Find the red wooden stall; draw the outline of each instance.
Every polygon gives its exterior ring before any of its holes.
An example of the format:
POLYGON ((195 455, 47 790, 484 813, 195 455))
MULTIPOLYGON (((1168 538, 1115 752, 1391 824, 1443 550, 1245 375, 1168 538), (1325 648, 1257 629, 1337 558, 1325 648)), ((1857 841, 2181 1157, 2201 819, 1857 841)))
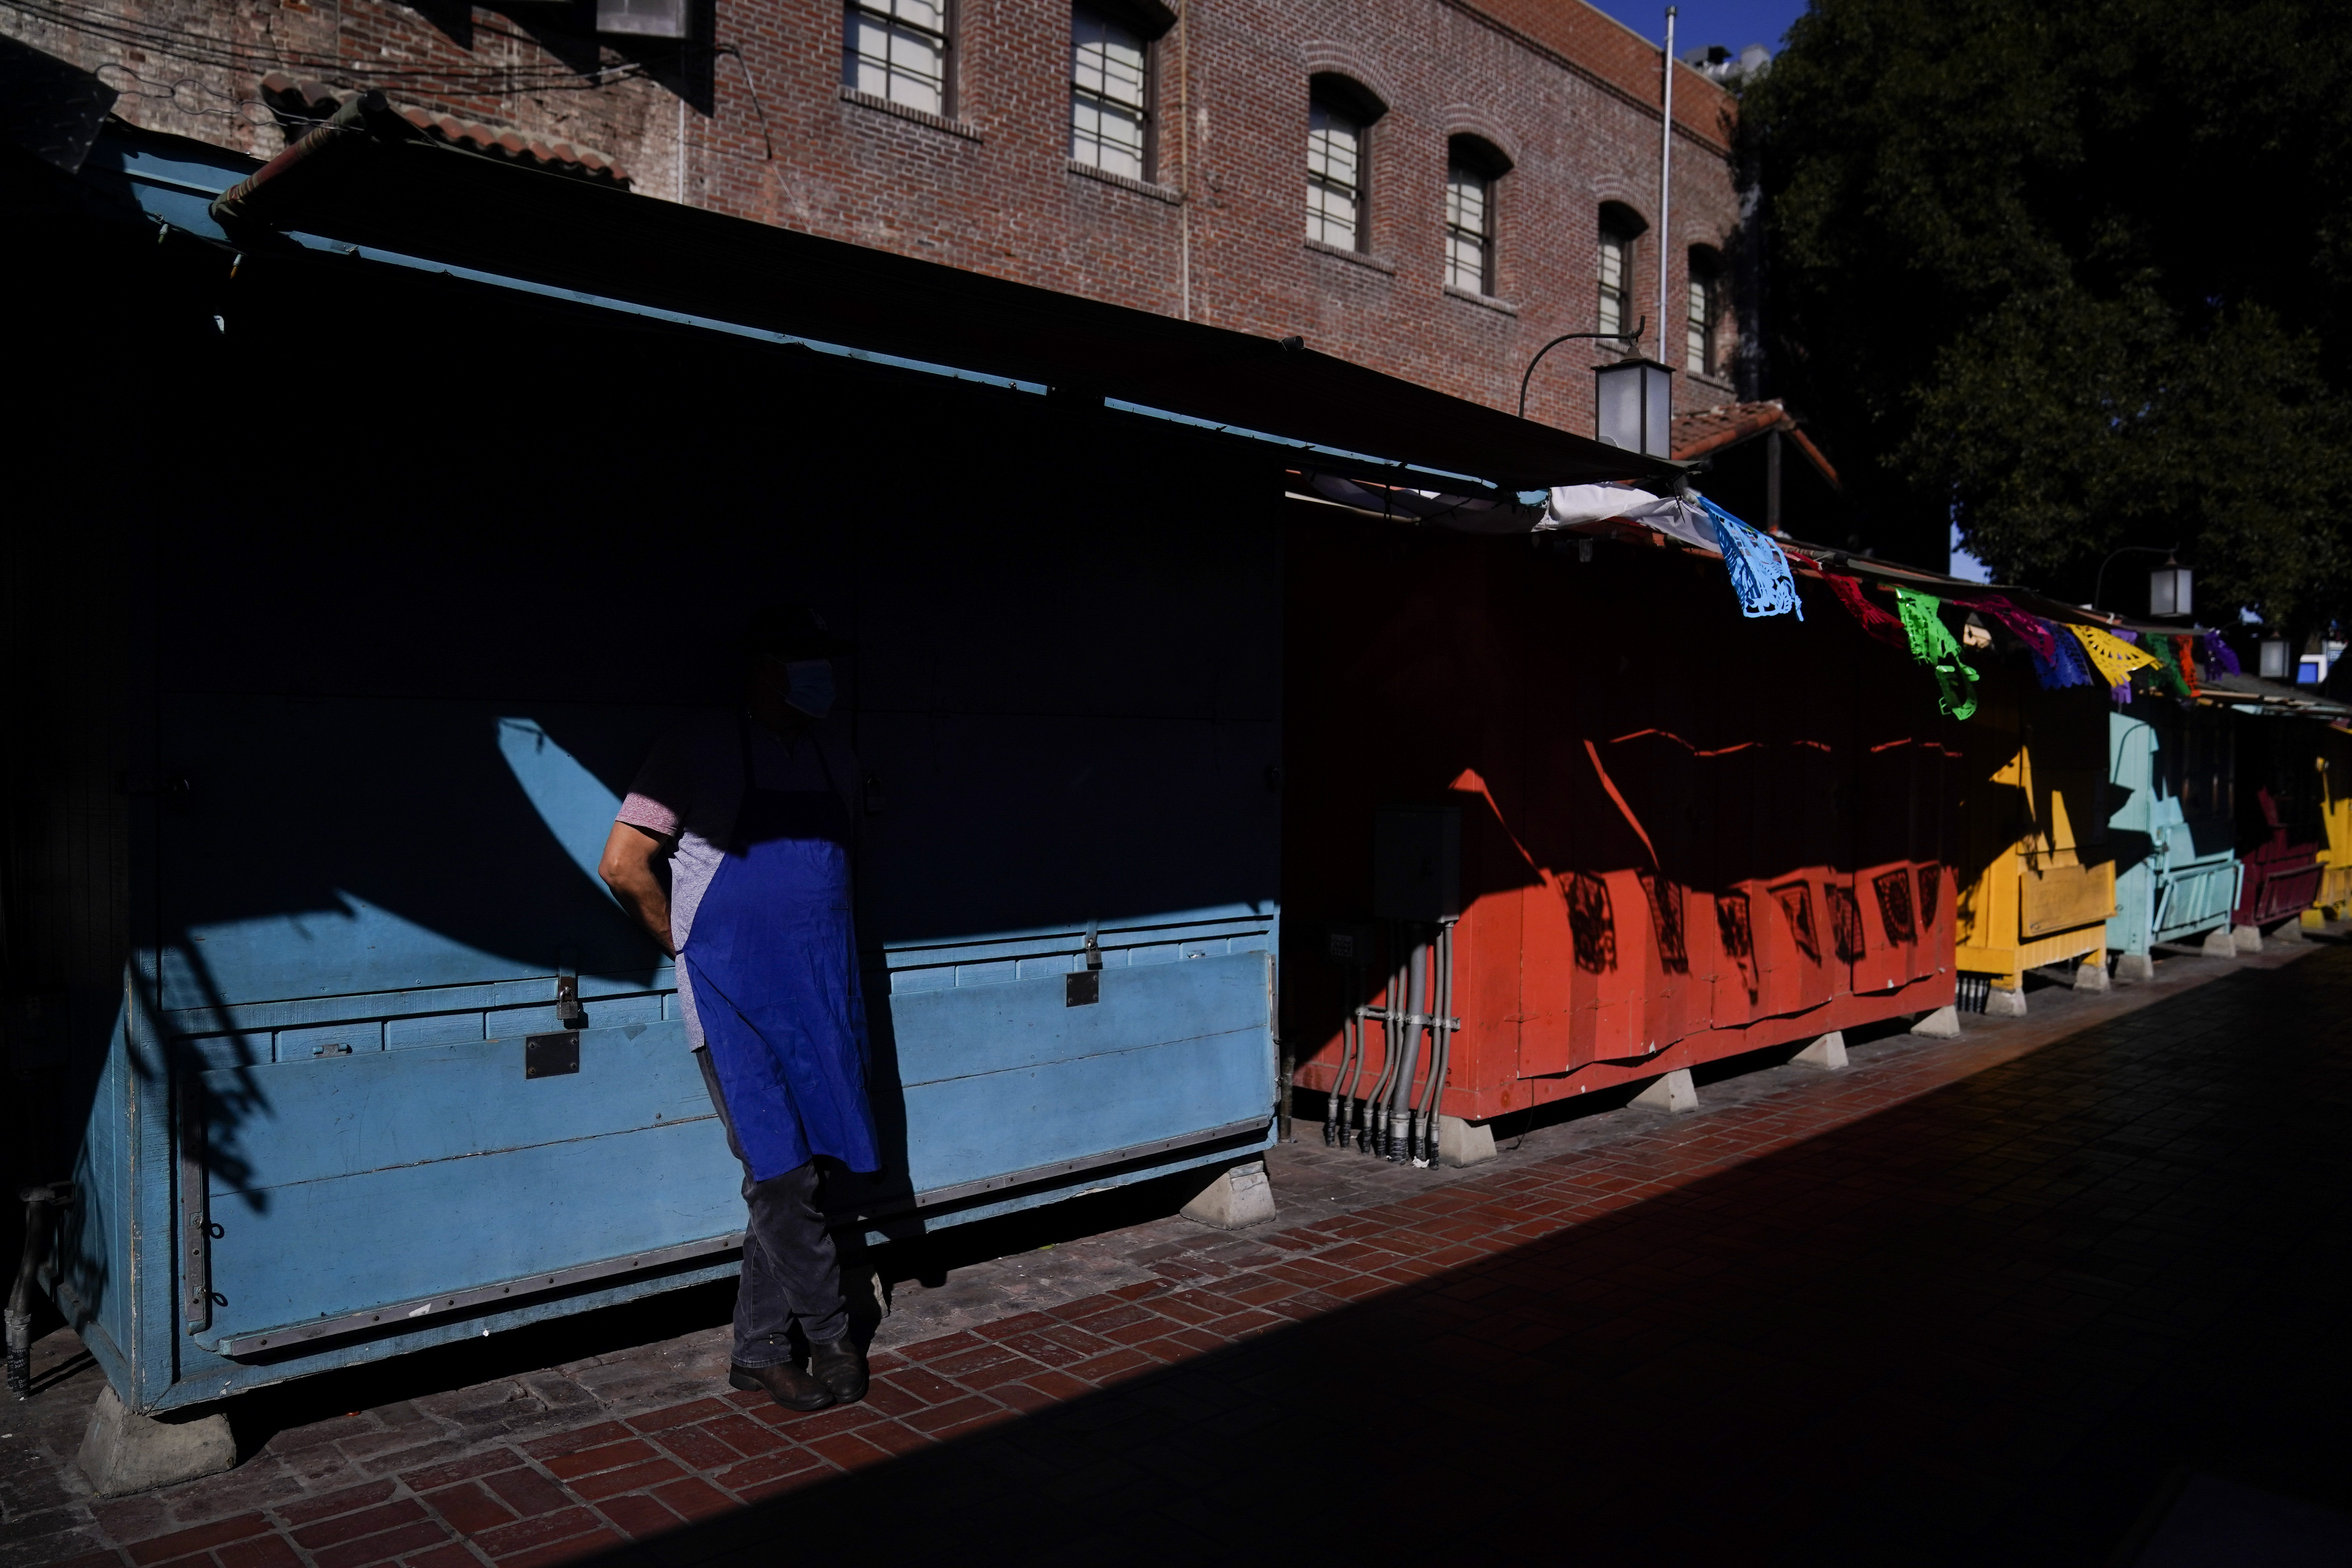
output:
POLYGON ((1391 1033, 1413 1064, 1410 1099, 1425 1131, 1428 1064, 1444 1060, 1443 1115, 1473 1123, 1679 1068, 1951 1004, 1958 745, 1926 674, 1901 651, 1870 640, 1817 584, 1805 586, 1806 617, 1743 618, 1719 561, 1635 539, 1463 535, 1294 500, 1289 515, 1286 698, 1284 1008, 1298 1087, 1361 1099, 1387 1072, 1391 1033), (1390 1006, 1441 1020, 1426 1032, 1400 1026, 1390 1006), (1393 981, 1422 948, 1420 988, 1393 981), (1443 916, 1458 910, 1445 973, 1443 916), (1451 905, 1429 882, 1457 879, 1451 905))
POLYGON ((2328 732, 2325 724, 2305 718, 2263 714, 2238 716, 2238 851, 2244 871, 2233 922, 2237 927, 2261 929, 2297 916, 2319 898, 2326 868, 2320 856, 2326 837, 2322 771, 2318 765, 2328 732))

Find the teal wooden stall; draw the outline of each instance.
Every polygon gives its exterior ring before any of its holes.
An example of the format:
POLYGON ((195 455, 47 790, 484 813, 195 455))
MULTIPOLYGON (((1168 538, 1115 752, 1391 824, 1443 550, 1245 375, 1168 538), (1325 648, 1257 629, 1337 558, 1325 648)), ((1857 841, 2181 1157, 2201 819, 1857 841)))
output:
POLYGON ((2242 874, 2235 850, 2233 725, 2226 713, 2163 697, 2143 696, 2109 715, 2108 840, 2117 858, 2116 913, 2107 921, 2107 947, 2121 966, 2146 971, 2158 944, 2199 942, 2213 931, 2228 936, 2242 874))

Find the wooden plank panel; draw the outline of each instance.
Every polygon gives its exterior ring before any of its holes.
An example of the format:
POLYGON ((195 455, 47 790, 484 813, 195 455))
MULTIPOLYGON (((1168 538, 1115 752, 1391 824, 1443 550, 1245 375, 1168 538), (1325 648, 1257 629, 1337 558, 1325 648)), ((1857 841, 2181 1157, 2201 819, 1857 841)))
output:
POLYGON ((251 1194, 385 1168, 441 1162, 713 1116, 679 1022, 583 1031, 579 1073, 534 1080, 524 1079, 522 1037, 289 1061, 265 1068, 216 1070, 203 1078, 212 1104, 210 1188, 216 1206, 233 1211, 251 1194))
POLYGON ((2105 920, 2116 911, 2115 868, 2110 861, 2093 866, 2052 865, 2036 869, 2029 864, 2021 875, 2021 935, 2028 940, 2105 920))
POLYGON ((476 1159, 443 1160, 258 1190, 215 1205, 214 1286, 226 1302, 216 1307, 214 1329, 224 1333, 257 1331, 736 1230, 744 1224, 739 1171, 714 1121, 706 1120, 516 1149, 476 1159))
POLYGON ((910 1087, 1145 1047, 1268 1027, 1265 954, 1242 952, 1102 971, 1098 1004, 1071 1008, 1062 976, 894 994, 887 999, 900 1083, 910 1087))
POLYGON ((905 1096, 910 1175, 918 1194, 1226 1125, 1271 1112, 1271 1044, 1262 1012, 1255 1026, 1207 1037, 909 1087, 905 1096))

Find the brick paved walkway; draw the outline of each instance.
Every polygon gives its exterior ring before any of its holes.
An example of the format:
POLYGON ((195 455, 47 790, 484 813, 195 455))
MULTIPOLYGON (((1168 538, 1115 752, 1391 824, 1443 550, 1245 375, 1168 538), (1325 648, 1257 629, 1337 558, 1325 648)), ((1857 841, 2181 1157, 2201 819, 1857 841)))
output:
POLYGON ((558 1379, 526 1376, 289 1429, 232 1475, 110 1504, 76 1500, 51 1430, 21 1471, 10 1440, 0 1563, 450 1568, 488 1561, 512 1568, 612 1552, 653 1563, 917 1556, 1031 1563, 1365 1552, 1429 1561, 2102 1562, 2172 1477, 2189 1468, 2345 1508, 2352 1484, 2345 1201, 2352 1068, 2352 953, 2333 947, 2286 968, 2073 1003, 2076 1032, 1985 1021, 1958 1042, 1894 1046, 1855 1069, 1680 1120, 1645 1116, 1630 1136, 1421 1188, 1397 1201, 1238 1238, 1134 1248, 1131 1284, 882 1351, 867 1405, 797 1418, 722 1388, 707 1342, 613 1420, 594 1400, 567 1414, 558 1379))

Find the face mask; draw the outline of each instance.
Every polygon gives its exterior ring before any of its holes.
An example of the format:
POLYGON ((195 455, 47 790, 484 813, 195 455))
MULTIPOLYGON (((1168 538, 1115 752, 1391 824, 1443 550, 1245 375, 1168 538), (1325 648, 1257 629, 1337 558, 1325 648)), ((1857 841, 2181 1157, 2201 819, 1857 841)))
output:
POLYGON ((798 711, 818 720, 825 719, 836 698, 832 667, 827 659, 790 661, 784 666, 790 681, 786 702, 798 711))

